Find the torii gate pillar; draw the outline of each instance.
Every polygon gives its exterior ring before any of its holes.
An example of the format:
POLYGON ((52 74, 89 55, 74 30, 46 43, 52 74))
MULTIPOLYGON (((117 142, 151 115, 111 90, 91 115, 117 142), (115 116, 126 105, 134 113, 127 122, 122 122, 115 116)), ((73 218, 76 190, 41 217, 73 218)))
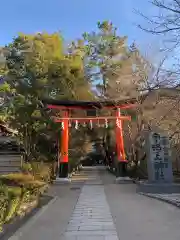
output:
MULTIPOLYGON (((64 125, 61 131, 61 146, 59 150, 60 152, 58 162, 59 160, 59 178, 67 178, 68 176, 68 152, 69 134, 69 124, 67 119, 64 119, 63 121, 63 125, 64 125)), ((68 116, 68 111, 66 110, 64 111, 63 112, 63 117, 67 118, 68 116)))
MULTIPOLYGON (((123 133, 122 124, 122 120, 119 120, 119 124, 116 124, 116 143, 117 159, 116 176, 119 177, 126 177, 127 175, 127 161, 125 153, 124 144, 123 133)), ((119 107, 116 112, 116 116, 119 117, 121 116, 121 111, 119 107)))

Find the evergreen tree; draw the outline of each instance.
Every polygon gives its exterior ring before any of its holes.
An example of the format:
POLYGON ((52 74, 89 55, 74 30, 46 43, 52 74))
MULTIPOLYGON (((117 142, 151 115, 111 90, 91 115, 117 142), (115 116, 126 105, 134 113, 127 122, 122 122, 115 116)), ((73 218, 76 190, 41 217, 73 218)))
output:
POLYGON ((98 22, 98 33, 94 32, 89 34, 87 33, 84 34, 84 39, 87 43, 86 51, 87 57, 87 72, 91 81, 95 84, 97 88, 100 92, 102 97, 111 99, 116 100, 133 97, 137 97, 137 96, 142 89, 146 82, 147 78, 147 70, 148 66, 147 63, 140 54, 138 50, 135 46, 135 44, 129 47, 127 44, 127 37, 125 36, 122 37, 117 34, 117 29, 113 25, 107 21, 101 22, 103 23, 98 22))
POLYGON ((7 92, 11 95, 8 102, 8 123, 14 128, 18 130, 20 138, 25 147, 27 155, 30 159, 42 150, 41 154, 48 155, 48 149, 46 148, 42 149, 42 143, 40 149, 38 146, 39 142, 39 138, 41 138, 41 142, 44 141, 53 142, 49 139, 55 139, 56 127, 50 119, 51 115, 56 113, 46 112, 41 101, 44 99, 50 98, 59 99, 74 99, 81 98, 81 91, 83 90, 84 94, 84 98, 92 97, 89 85, 84 76, 82 69, 82 59, 74 52, 71 54, 67 54, 64 50, 63 40, 59 33, 52 34, 42 33, 43 34, 29 35, 18 35, 8 47, 9 53, 7 57, 7 64, 8 70, 6 74, 6 82, 3 84, 9 87, 3 90, 7 92), (47 131, 47 129, 51 129, 51 131, 47 131))

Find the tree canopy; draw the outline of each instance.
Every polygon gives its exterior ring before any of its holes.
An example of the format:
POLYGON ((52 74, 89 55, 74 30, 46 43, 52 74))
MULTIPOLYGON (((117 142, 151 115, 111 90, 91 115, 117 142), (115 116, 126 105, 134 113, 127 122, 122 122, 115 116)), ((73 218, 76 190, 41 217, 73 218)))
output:
POLYGON ((119 36, 117 33, 117 29, 113 25, 113 24, 107 21, 101 22, 103 23, 98 22, 98 31, 90 33, 84 33, 84 39, 87 43, 86 48, 86 68, 89 75, 90 80, 94 83, 99 91, 100 95, 104 97, 116 100, 133 97, 137 97, 142 89, 146 86, 149 71, 148 67, 149 67, 148 61, 144 59, 137 48, 133 42, 131 46, 128 46, 127 41, 127 36, 119 36))
MULTIPOLYGON (((51 115, 58 113, 52 111, 46 111, 41 100, 49 98, 60 100, 90 100, 94 99, 98 100, 103 98, 117 100, 139 95, 140 91, 147 81, 148 65, 134 44, 128 46, 127 41, 127 37, 118 35, 117 30, 112 23, 105 21, 101 23, 98 21, 98 32, 84 33, 80 39, 74 41, 68 46, 60 33, 49 34, 45 32, 32 35, 20 34, 12 40, 12 42, 4 48, 6 60, 1 67, 1 73, 3 77, 3 82, 0 86, 0 91, 3 98, 3 104, 1 116, 5 117, 10 126, 18 130, 19 136, 19 141, 23 143, 26 153, 29 158, 35 157, 40 154, 44 155, 49 158, 48 152, 57 137, 59 127, 51 121, 51 115), (96 92, 93 91, 95 86, 96 92)), ((84 137, 79 142, 79 147, 84 143, 84 137)), ((71 130, 71 134, 75 137, 75 132, 71 130)), ((85 134, 83 129, 80 134, 85 134)))

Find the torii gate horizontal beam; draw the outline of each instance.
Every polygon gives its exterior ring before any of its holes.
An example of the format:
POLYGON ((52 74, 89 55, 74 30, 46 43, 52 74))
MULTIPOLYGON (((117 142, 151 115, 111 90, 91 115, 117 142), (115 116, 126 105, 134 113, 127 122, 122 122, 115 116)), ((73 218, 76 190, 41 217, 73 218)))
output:
POLYGON ((77 121, 81 121, 83 122, 88 121, 92 121, 107 120, 115 120, 113 119, 126 120, 131 121, 131 116, 122 116, 118 117, 100 117, 92 118, 88 117, 82 118, 73 118, 75 117, 71 118, 56 118, 58 119, 54 118, 55 123, 56 122, 63 122, 65 120, 74 121, 72 122, 77 121))

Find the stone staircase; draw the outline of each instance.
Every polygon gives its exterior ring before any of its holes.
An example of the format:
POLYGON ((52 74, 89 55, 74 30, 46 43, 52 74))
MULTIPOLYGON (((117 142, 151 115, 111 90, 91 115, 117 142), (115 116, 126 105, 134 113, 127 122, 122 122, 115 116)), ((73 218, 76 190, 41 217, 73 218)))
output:
POLYGON ((16 153, 9 153, 5 152, 7 153, 0 153, 0 175, 5 174, 17 172, 21 171, 20 170, 22 160, 21 155, 17 155, 16 153))
POLYGON ((21 168, 22 162, 22 157, 19 146, 17 144, 14 140, 13 138, 5 136, 0 136, 0 175, 5 174, 13 173, 15 172, 19 172, 21 168))

